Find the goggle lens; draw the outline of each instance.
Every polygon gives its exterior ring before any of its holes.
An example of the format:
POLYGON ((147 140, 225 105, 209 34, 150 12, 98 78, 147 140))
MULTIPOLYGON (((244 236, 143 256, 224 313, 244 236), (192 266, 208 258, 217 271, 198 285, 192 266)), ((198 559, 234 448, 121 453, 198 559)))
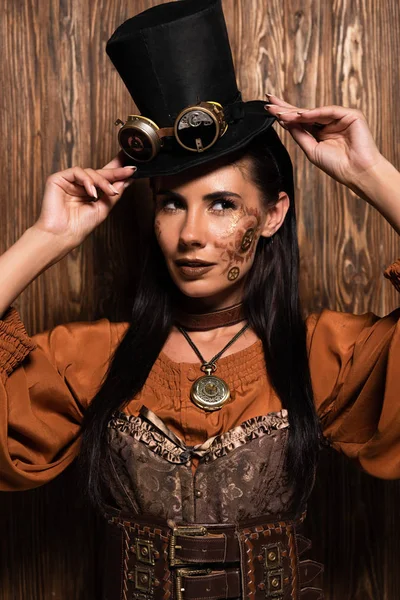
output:
POLYGON ((195 109, 187 112, 180 118, 176 126, 176 134, 182 146, 193 151, 201 151, 211 146, 219 136, 219 132, 215 120, 205 111, 195 109))
POLYGON ((131 128, 129 127, 120 131, 120 144, 125 153, 133 159, 140 161, 149 161, 155 156, 154 145, 146 132, 142 131, 137 128, 131 128))

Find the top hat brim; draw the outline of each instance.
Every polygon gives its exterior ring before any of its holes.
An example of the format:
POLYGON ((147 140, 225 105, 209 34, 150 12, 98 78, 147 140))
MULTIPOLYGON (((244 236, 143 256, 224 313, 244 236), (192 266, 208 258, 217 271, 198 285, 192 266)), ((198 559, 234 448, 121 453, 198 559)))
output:
POLYGON ((270 128, 276 119, 268 115, 264 107, 265 101, 250 101, 243 104, 243 116, 240 121, 229 125, 223 136, 210 148, 201 153, 196 153, 188 151, 176 144, 174 151, 165 151, 161 150, 155 158, 148 162, 135 161, 126 155, 126 163, 137 166, 137 170, 134 175, 135 179, 166 175, 173 175, 184 171, 188 169, 211 161, 229 154, 244 147, 255 137, 270 128))

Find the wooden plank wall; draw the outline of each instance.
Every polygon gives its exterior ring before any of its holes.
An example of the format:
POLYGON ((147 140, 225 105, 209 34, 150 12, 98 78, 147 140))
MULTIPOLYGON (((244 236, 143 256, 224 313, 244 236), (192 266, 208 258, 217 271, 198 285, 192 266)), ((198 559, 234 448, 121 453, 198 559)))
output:
MULTIPOLYGON (((0 28, 2 58, 0 62, 1 98, 1 183, 0 250, 5 251, 38 216, 46 176, 73 165, 100 167, 118 151, 113 121, 132 111, 132 101, 105 53, 105 42, 119 23, 156 3, 150 0, 3 0, 0 28)), ((395 0, 223 0, 239 82, 245 99, 260 98, 269 90, 303 107, 337 103, 362 109, 383 154, 400 168, 400 126, 398 118, 400 4, 395 0)), ((381 316, 397 306, 398 299, 381 271, 400 254, 398 237, 374 210, 310 164, 286 132, 282 133, 295 165, 303 275, 303 296, 306 313, 326 307, 359 313, 372 310, 381 316)), ((337 455, 324 455, 310 507, 307 529, 314 539, 313 556, 326 563, 325 587, 327 600, 395 600, 400 597, 400 562, 399 483, 379 481, 362 474, 337 455)), ((0 495, 0 600, 94 600, 99 598, 96 569, 99 532, 95 518, 85 504, 72 467, 53 483, 34 491, 0 495)), ((82 246, 37 279, 16 302, 30 334, 62 322, 106 316, 114 320, 126 317, 131 283, 135 273, 134 251, 138 236, 132 236, 130 226, 145 195, 143 182, 135 186, 134 198, 126 194, 109 219, 82 246)))

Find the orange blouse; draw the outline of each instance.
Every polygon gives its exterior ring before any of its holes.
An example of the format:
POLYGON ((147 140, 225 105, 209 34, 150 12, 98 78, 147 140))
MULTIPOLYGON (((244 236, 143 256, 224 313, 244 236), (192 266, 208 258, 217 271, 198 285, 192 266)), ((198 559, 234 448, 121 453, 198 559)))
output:
MULTIPOLYGON (((48 482, 66 468, 78 454, 82 417, 85 409, 99 387, 113 351, 129 325, 102 319, 95 322, 78 322, 61 325, 29 338, 15 308, 10 307, 0 322, 0 490, 11 491, 32 488, 48 482)), ((326 437, 332 446, 358 462, 363 469, 374 476, 391 479, 400 477, 400 385, 399 381, 400 347, 399 308, 381 319, 371 312, 359 316, 327 310, 307 318, 309 361, 316 408, 326 437)), ((196 407, 190 400, 189 392, 193 381, 199 376, 200 363, 175 363, 161 351, 142 390, 129 404, 126 411, 136 415, 143 404, 152 410, 179 436, 188 444, 193 445, 233 428, 247 419, 281 409, 281 403, 270 385, 260 340, 248 348, 218 359, 218 375, 226 380, 231 390, 232 400, 219 411, 208 413, 196 407)), ((384 272, 400 292, 400 258, 384 272)))

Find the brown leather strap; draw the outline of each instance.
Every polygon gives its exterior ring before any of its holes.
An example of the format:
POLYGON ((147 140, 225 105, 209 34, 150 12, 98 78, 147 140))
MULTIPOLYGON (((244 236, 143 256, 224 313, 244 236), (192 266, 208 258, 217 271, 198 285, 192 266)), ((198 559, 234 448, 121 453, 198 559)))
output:
POLYGON ((313 588, 309 587, 307 588, 303 588, 300 592, 300 599, 303 600, 322 600, 324 599, 324 595, 322 590, 317 588, 311 587, 313 588))
POLYGON ((297 534, 297 545, 298 555, 300 556, 305 552, 309 550, 312 546, 311 540, 310 540, 299 534, 297 534))
POLYGON ((159 138, 174 136, 174 128, 172 127, 163 127, 165 128, 160 128, 157 130, 157 134, 159 138))
POLYGON ((196 314, 186 312, 182 309, 176 309, 175 322, 189 331, 203 331, 237 324, 245 319, 243 307, 243 303, 239 303, 229 307, 206 313, 196 314))
POLYGON ((290 517, 277 521, 268 516, 249 519, 246 523, 228 524, 186 523, 178 525, 158 518, 141 515, 130 515, 111 508, 106 514, 111 531, 108 537, 104 588, 106 599, 128 597, 144 595, 150 600, 228 600, 250 596, 255 600, 296 598, 303 600, 323 600, 323 592, 315 580, 323 569, 322 565, 311 560, 299 561, 298 555, 310 546, 310 542, 296 532, 304 516, 294 519, 290 517))
POLYGON ((304 560, 299 563, 299 574, 300 584, 303 586, 308 584, 312 581, 319 575, 323 572, 324 568, 322 564, 312 560, 304 560))
POLYGON ((207 528, 207 535, 202 535, 198 536, 179 534, 175 536, 175 564, 209 563, 240 562, 240 550, 238 541, 235 535, 235 528, 227 526, 222 533, 213 533, 212 528, 207 528))
POLYGON ((240 573, 240 569, 230 569, 232 570, 216 571, 206 575, 188 575, 182 576, 180 582, 182 586, 182 592, 184 600, 200 600, 205 598, 222 599, 238 598, 241 596, 240 573))

